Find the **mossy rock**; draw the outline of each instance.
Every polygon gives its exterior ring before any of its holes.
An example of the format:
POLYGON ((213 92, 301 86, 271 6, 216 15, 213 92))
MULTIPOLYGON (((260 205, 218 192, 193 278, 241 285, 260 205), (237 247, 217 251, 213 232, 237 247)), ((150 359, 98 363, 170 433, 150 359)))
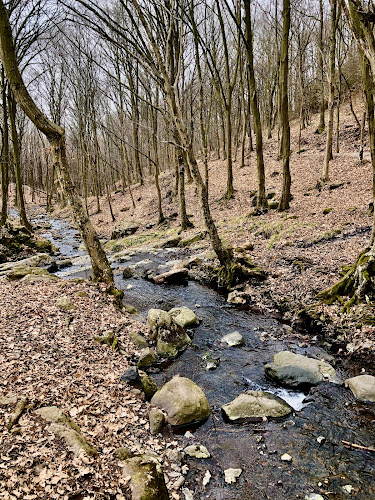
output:
POLYGON ((141 381, 142 387, 143 392, 144 392, 147 399, 150 400, 157 391, 158 387, 154 380, 150 377, 149 377, 145 371, 139 370, 139 376, 141 381))
POLYGON ((148 345, 147 339, 142 335, 140 333, 131 331, 130 333, 129 331, 129 335, 132 341, 141 347, 147 347, 148 345))
POLYGON ((150 366, 154 364, 158 361, 158 356, 155 350, 148 347, 145 347, 147 348, 141 350, 138 362, 137 364, 138 368, 144 368, 150 366))
POLYGON ((272 201, 268 203, 268 208, 274 210, 278 209, 279 205, 279 202, 275 201, 272 201))
POLYGON ((127 459, 124 466, 123 473, 124 477, 130 477, 130 484, 132 495, 132 500, 169 500, 168 492, 165 484, 164 475, 159 461, 154 456, 148 455, 139 456, 127 459))
POLYGON ((98 454, 96 450, 83 435, 78 425, 66 415, 56 406, 49 407, 44 407, 35 411, 36 414, 42 417, 46 421, 51 423, 50 430, 64 439, 69 447, 71 447, 75 453, 79 453, 83 451, 89 456, 94 457, 98 454))
POLYGON ((126 311, 127 312, 132 315, 136 314, 140 314, 139 313, 138 309, 133 306, 129 304, 124 304, 124 308, 126 311))
POLYGON ((58 277, 51 274, 45 269, 37 267, 16 267, 7 274, 7 279, 10 281, 15 281, 20 280, 28 276, 32 277, 35 280, 42 278, 44 280, 58 280, 58 277))
POLYGON ((70 298, 66 296, 62 296, 57 299, 55 304, 57 308, 58 308, 65 311, 69 311, 76 310, 77 308, 75 304, 74 305, 70 298))
POLYGON ((109 332, 105 332, 102 336, 97 336, 95 337, 95 341, 99 343, 101 345, 108 345, 109 347, 113 346, 113 344, 115 340, 115 335, 113 331, 107 331, 109 332))
POLYGON ((326 208, 323 210, 323 214, 326 215, 330 213, 333 209, 331 208, 326 208))
POLYGON ((44 252, 49 253, 53 252, 52 243, 47 239, 40 239, 36 241, 35 244, 36 249, 40 251, 40 252, 44 252))
POLYGON ((181 240, 178 244, 179 247, 185 247, 190 246, 198 242, 203 240, 206 237, 207 233, 208 232, 200 232, 188 237, 181 240))

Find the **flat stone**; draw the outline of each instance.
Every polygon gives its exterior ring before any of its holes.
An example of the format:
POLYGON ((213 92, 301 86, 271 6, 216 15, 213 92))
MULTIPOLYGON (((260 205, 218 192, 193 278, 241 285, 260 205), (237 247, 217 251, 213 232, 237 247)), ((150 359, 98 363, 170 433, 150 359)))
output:
POLYGON ((64 296, 58 298, 55 303, 56 307, 65 311, 69 311, 77 309, 77 308, 70 299, 69 297, 64 296))
POLYGON ((177 307, 170 310, 169 313, 173 318, 175 322, 183 328, 187 328, 192 327, 199 325, 199 321, 197 317, 193 311, 185 306, 177 307))
POLYGON ((310 493, 305 495, 305 500, 324 500, 324 497, 322 495, 314 493, 310 493))
POLYGON ((265 372, 268 377, 279 382, 283 385, 290 387, 313 386, 323 382, 330 382, 338 384, 343 383, 336 374, 335 370, 330 364, 325 361, 311 358, 288 351, 282 351, 275 355, 272 363, 265 366, 265 372))
POLYGON ((244 344, 244 340, 243 336, 238 332, 236 331, 226 335, 221 338, 221 342, 225 342, 228 346, 233 347, 240 346, 244 344))
POLYGON ((188 280, 188 271, 185 267, 180 269, 177 269, 169 271, 153 277, 151 279, 154 283, 159 285, 166 284, 170 284, 185 285, 188 280))
POLYGON ((262 421, 264 417, 269 418, 280 418, 290 414, 292 412, 292 408, 282 399, 270 393, 263 391, 248 391, 245 393, 240 395, 231 402, 221 407, 226 416, 231 422, 238 423, 249 421, 255 422, 262 421))
POLYGON ((169 500, 168 492, 165 484, 163 472, 159 462, 156 457, 149 455, 143 455, 126 459, 122 474, 126 477, 130 477, 131 496, 132 500, 169 500))
POLYGON ((208 458, 211 456, 209 452, 205 446, 199 444, 197 445, 193 445, 187 446, 184 450, 185 453, 191 457, 198 458, 208 458))
POLYGON ((83 435, 78 425, 66 415, 56 406, 49 407, 43 407, 33 412, 38 415, 51 424, 49 428, 52 432, 64 438, 68 446, 72 448, 74 452, 78 453, 83 450, 88 455, 93 457, 97 455, 97 451, 88 441, 83 435))
POLYGON ((230 468, 225 470, 224 471, 225 481, 228 485, 229 484, 235 483, 242 473, 242 469, 238 468, 230 468))
POLYGON ((208 417, 210 411, 207 399, 203 391, 199 386, 189 379, 184 377, 175 376, 160 389, 153 397, 151 401, 152 406, 162 409, 167 415, 167 421, 173 426, 177 426, 199 421, 208 417))
POLYGON ((7 272, 7 280, 12 281, 16 281, 20 280, 29 281, 33 280, 36 281, 46 281, 50 280, 55 281, 59 279, 58 277, 51 274, 45 269, 38 267, 15 267, 7 272), (24 279, 29 276, 30 278, 24 279))
POLYGON ((350 388, 355 397, 360 400, 363 401, 375 402, 375 377, 370 375, 362 375, 351 378, 345 380, 345 386, 350 388))
POLYGON ((9 271, 19 267, 24 268, 46 267, 47 268, 55 264, 54 258, 49 255, 45 253, 39 253, 31 257, 14 262, 7 262, 0 265, 0 275, 5 274, 9 271))

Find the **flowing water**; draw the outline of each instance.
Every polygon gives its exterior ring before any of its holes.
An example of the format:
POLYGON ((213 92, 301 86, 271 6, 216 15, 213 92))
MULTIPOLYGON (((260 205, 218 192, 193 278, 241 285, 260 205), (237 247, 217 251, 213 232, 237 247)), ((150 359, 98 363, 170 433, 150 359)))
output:
MULTIPOLYGON (((148 371, 160 385, 178 373, 189 378, 202 387, 212 408, 211 414, 206 423, 192 430, 194 438, 182 437, 184 444, 199 443, 206 445, 212 457, 204 460, 186 459, 190 469, 184 486, 195 492, 193 498, 217 500, 303 499, 314 493, 330 499, 375 499, 375 453, 344 446, 344 441, 368 447, 375 447, 375 404, 358 403, 347 388, 326 383, 312 389, 308 394, 279 387, 269 382, 264 375, 264 365, 271 361, 274 354, 285 349, 314 357, 330 359, 328 355, 306 335, 290 332, 275 318, 239 309, 227 303, 226 298, 208 287, 191 281, 187 286, 157 286, 143 279, 123 279, 121 273, 117 272, 116 285, 125 291, 125 302, 135 306, 144 321, 150 308, 168 309, 184 305, 194 310, 200 320, 200 325, 190 332, 194 343, 176 359, 160 367, 153 368, 148 371), (282 422, 266 421, 259 424, 235 425, 223 421, 220 407, 248 389, 267 390, 286 400, 296 411, 282 422), (246 340, 242 347, 225 347, 220 341, 221 336, 238 330, 246 340), (240 468, 244 470, 235 484, 227 485, 224 481, 223 469, 240 468), (220 361, 216 369, 207 371, 205 357, 220 361), (213 476, 205 488, 202 481, 207 469, 213 476), (287 452, 293 459, 289 462, 282 461, 280 457, 287 452)), ((88 277, 89 271, 75 231, 65 221, 51 220, 51 228, 43 234, 55 243, 66 257, 81 256, 73 267, 56 273, 64 277, 82 276, 88 277)), ((111 262, 116 272, 120 266, 135 265, 139 272, 147 268, 163 270, 168 269, 167 262, 182 257, 174 249, 152 252, 136 252, 129 254, 127 263, 111 262)), ((335 368, 342 378, 355 375, 337 359, 335 368)))

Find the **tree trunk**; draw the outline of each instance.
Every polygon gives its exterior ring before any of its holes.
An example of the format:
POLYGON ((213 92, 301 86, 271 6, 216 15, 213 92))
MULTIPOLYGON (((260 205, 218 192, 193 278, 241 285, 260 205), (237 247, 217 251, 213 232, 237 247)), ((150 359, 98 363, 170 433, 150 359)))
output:
POLYGON ((69 172, 66 155, 65 140, 65 134, 62 128, 49 120, 37 106, 29 94, 25 86, 19 70, 15 53, 11 29, 6 9, 2 0, 0 0, 0 54, 7 78, 16 101, 40 132, 46 136, 50 144, 58 178, 63 191, 69 202, 74 220, 79 230, 88 252, 91 260, 94 280, 106 282, 112 289, 114 285, 113 273, 101 244, 76 191, 76 187, 73 183, 69 172))
POLYGON ((257 209, 260 210, 268 207, 268 204, 265 192, 265 175, 263 151, 263 143, 262 126, 259 109, 254 71, 253 52, 253 38, 251 21, 250 0, 244 0, 245 10, 246 36, 246 44, 249 68, 248 74, 249 78, 250 92, 251 108, 253 117, 256 140, 257 169, 258 181, 257 209))
POLYGON ((281 137, 283 168, 282 194, 279 206, 279 210, 281 211, 289 209, 291 180, 290 169, 290 130, 289 121, 288 88, 288 50, 290 23, 290 0, 283 0, 283 29, 281 53, 280 78, 280 120, 282 136, 281 137))
POLYGON ((9 139, 8 116, 7 110, 6 89, 6 82, 4 68, 2 68, 1 82, 2 86, 2 97, 3 119, 3 135, 2 139, 1 162, 1 169, 2 191, 2 208, 1 213, 0 226, 4 225, 7 221, 8 209, 8 201, 9 179, 9 139))
POLYGON ((316 131, 318 133, 322 133, 325 128, 325 109, 324 86, 324 78, 323 55, 324 46, 323 41, 324 15, 323 6, 323 0, 319 0, 320 16, 319 38, 318 49, 318 61, 320 73, 321 96, 320 97, 320 119, 318 127, 316 131))
POLYGON ((329 83, 328 110, 328 123, 325 156, 322 177, 323 182, 327 182, 329 179, 329 163, 332 158, 333 127, 334 109, 335 72, 336 42, 337 12, 337 0, 331 0, 331 23, 330 46, 330 60, 329 83))
POLYGON ((19 136, 17 131, 16 118, 16 103, 11 93, 9 93, 8 96, 10 127, 11 125, 11 133, 13 148, 14 171, 15 175, 17 198, 17 204, 19 212, 20 224, 30 231, 32 230, 32 226, 28 220, 26 212, 22 182, 21 173, 21 165, 20 142, 19 136))

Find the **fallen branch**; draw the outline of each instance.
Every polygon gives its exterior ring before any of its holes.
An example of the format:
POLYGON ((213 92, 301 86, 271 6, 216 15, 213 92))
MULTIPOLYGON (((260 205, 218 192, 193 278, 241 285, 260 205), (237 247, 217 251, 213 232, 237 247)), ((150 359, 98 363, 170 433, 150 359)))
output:
POLYGON ((342 440, 342 443, 345 445, 352 447, 356 449, 358 449, 366 451, 375 452, 375 448, 362 446, 363 445, 356 445, 358 444, 348 442, 344 440, 342 440))
POLYGON ((18 422, 21 416, 26 408, 28 404, 28 400, 27 399, 23 399, 18 402, 16 406, 15 411, 12 413, 6 426, 9 431, 11 430, 14 425, 18 422))

